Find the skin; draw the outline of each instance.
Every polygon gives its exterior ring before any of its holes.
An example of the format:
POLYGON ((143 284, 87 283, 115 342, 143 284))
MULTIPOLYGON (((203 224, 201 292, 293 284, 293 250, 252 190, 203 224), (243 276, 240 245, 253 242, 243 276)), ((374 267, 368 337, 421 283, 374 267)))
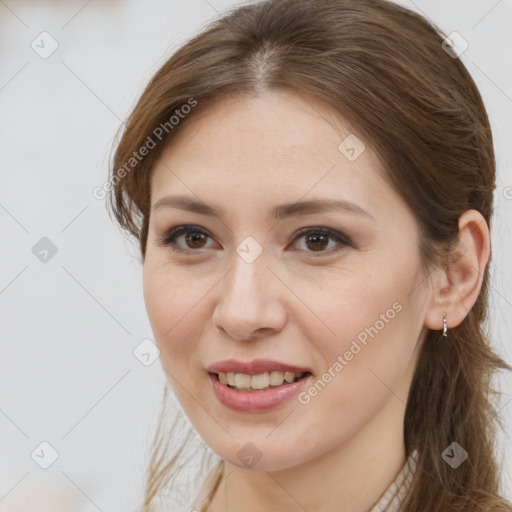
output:
POLYGON ((433 271, 428 279, 420 263, 417 222, 406 204, 389 185, 382 164, 369 145, 356 160, 350 161, 337 147, 353 130, 341 120, 335 124, 321 107, 289 93, 268 92, 255 98, 231 98, 209 106, 184 125, 162 154, 151 176, 151 204, 170 194, 183 195, 225 209, 225 219, 164 207, 151 211, 143 279, 145 303, 165 374, 187 416, 207 444, 225 461, 226 477, 215 495, 209 511, 367 511, 381 496, 405 463, 403 431, 404 412, 418 354, 428 329, 442 330, 442 315, 445 310, 449 328, 460 323, 476 301, 489 251, 489 231, 479 212, 465 211, 459 222, 460 255, 447 267, 433 271), (205 368, 222 359, 270 359, 311 368, 315 380, 350 348, 352 341, 398 302, 402 308, 366 344, 307 405, 293 399, 271 411, 257 413, 233 412, 215 398, 205 368), (268 210, 278 204, 311 199, 347 199, 372 214, 372 218, 341 211, 296 216, 277 221, 268 217, 268 210), (174 252, 156 241, 172 227, 184 224, 198 226, 209 236, 190 246, 183 234, 174 241, 189 253, 174 252), (296 239, 294 233, 305 227, 327 227, 349 237, 353 245, 344 245, 331 238, 309 243, 307 234, 296 239), (236 247, 251 235, 264 251, 250 264, 237 254, 236 247), (236 455, 248 441, 257 447, 262 457, 249 469, 236 455))

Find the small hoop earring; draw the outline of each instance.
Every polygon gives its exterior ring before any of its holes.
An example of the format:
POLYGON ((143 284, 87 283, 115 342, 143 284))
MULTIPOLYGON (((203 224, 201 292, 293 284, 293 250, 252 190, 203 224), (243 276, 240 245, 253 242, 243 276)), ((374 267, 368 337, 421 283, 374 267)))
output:
POLYGON ((448 331, 447 327, 446 318, 446 312, 443 312, 443 336, 447 337, 447 331, 448 331))

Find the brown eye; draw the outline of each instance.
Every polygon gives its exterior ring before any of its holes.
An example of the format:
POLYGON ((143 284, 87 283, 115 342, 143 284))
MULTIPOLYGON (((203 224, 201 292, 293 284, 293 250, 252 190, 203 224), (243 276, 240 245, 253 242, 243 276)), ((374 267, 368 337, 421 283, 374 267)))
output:
MULTIPOLYGON (((305 248, 301 248, 302 251, 312 254, 318 253, 318 255, 329 254, 346 246, 353 246, 350 238, 332 229, 324 228, 309 227, 301 230, 295 235, 294 242, 302 238, 305 240, 305 248), (333 242, 333 246, 329 247, 330 242, 333 242)), ((172 228, 163 235, 157 239, 157 245, 169 247, 176 252, 199 252, 201 249, 208 248, 207 243, 210 235, 197 226, 182 225, 172 228), (178 243, 179 237, 183 237, 183 242, 178 243)))
POLYGON ((182 252, 192 251, 205 248, 205 243, 209 237, 209 235, 197 227, 191 226, 178 226, 170 229, 168 232, 158 239, 157 246, 169 246, 173 251, 182 252), (177 239, 184 235, 185 245, 177 243, 177 239))
POLYGON ((311 234, 306 236, 306 243, 307 247, 313 250, 320 250, 324 249, 328 245, 329 239, 328 235, 322 234, 311 234))
POLYGON ((187 244, 190 248, 202 248, 204 244, 207 235, 201 232, 197 232, 191 231, 185 235, 185 240, 187 244))
POLYGON ((352 246, 350 239, 342 234, 330 229, 324 228, 306 228, 299 231, 295 236, 295 240, 304 239, 306 249, 302 249, 306 252, 323 254, 324 253, 329 254, 345 246, 352 246), (328 247, 330 241, 335 242, 334 246, 328 247))

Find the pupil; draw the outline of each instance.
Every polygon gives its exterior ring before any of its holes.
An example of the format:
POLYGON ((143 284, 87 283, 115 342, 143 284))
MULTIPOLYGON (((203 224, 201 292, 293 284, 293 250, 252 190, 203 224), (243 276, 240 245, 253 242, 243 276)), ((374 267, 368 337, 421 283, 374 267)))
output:
POLYGON ((204 239, 204 234, 200 233, 196 233, 192 235, 189 234, 186 236, 187 244, 190 244, 191 241, 193 247, 198 247, 193 244, 199 241, 199 247, 201 247, 200 243, 202 239, 203 241, 204 239), (199 236, 199 240, 198 238, 199 236))
MULTIPOLYGON (((320 247, 317 245, 316 244, 316 248, 324 248, 326 245, 327 236, 322 234, 318 234, 316 235, 309 235, 307 238, 308 241, 314 240, 318 241, 318 240, 323 238, 324 244, 320 247)), ((307 246, 310 248, 312 248, 308 246, 310 245, 307 246)), ((315 246, 314 244, 313 249, 315 246)))

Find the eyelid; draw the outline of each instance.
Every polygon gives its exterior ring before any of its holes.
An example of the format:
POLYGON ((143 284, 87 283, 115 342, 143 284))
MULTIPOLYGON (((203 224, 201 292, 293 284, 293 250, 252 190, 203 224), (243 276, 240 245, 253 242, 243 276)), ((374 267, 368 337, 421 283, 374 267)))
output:
MULTIPOLYGON (((318 234, 326 236, 338 243, 338 246, 327 250, 315 252, 316 251, 302 251, 313 257, 319 257, 337 252, 347 246, 355 247, 350 237, 335 229, 319 226, 307 226, 296 231, 292 236, 292 244, 307 234, 318 234)), ((208 237, 213 239, 206 229, 196 225, 186 225, 182 224, 170 228, 161 235, 157 237, 157 246, 169 247, 173 251, 179 253, 189 253, 187 254, 199 253, 206 248, 195 249, 185 248, 180 246, 175 243, 176 238, 189 232, 201 233, 208 237)), ((294 251, 300 251, 300 249, 290 249, 294 251)))

